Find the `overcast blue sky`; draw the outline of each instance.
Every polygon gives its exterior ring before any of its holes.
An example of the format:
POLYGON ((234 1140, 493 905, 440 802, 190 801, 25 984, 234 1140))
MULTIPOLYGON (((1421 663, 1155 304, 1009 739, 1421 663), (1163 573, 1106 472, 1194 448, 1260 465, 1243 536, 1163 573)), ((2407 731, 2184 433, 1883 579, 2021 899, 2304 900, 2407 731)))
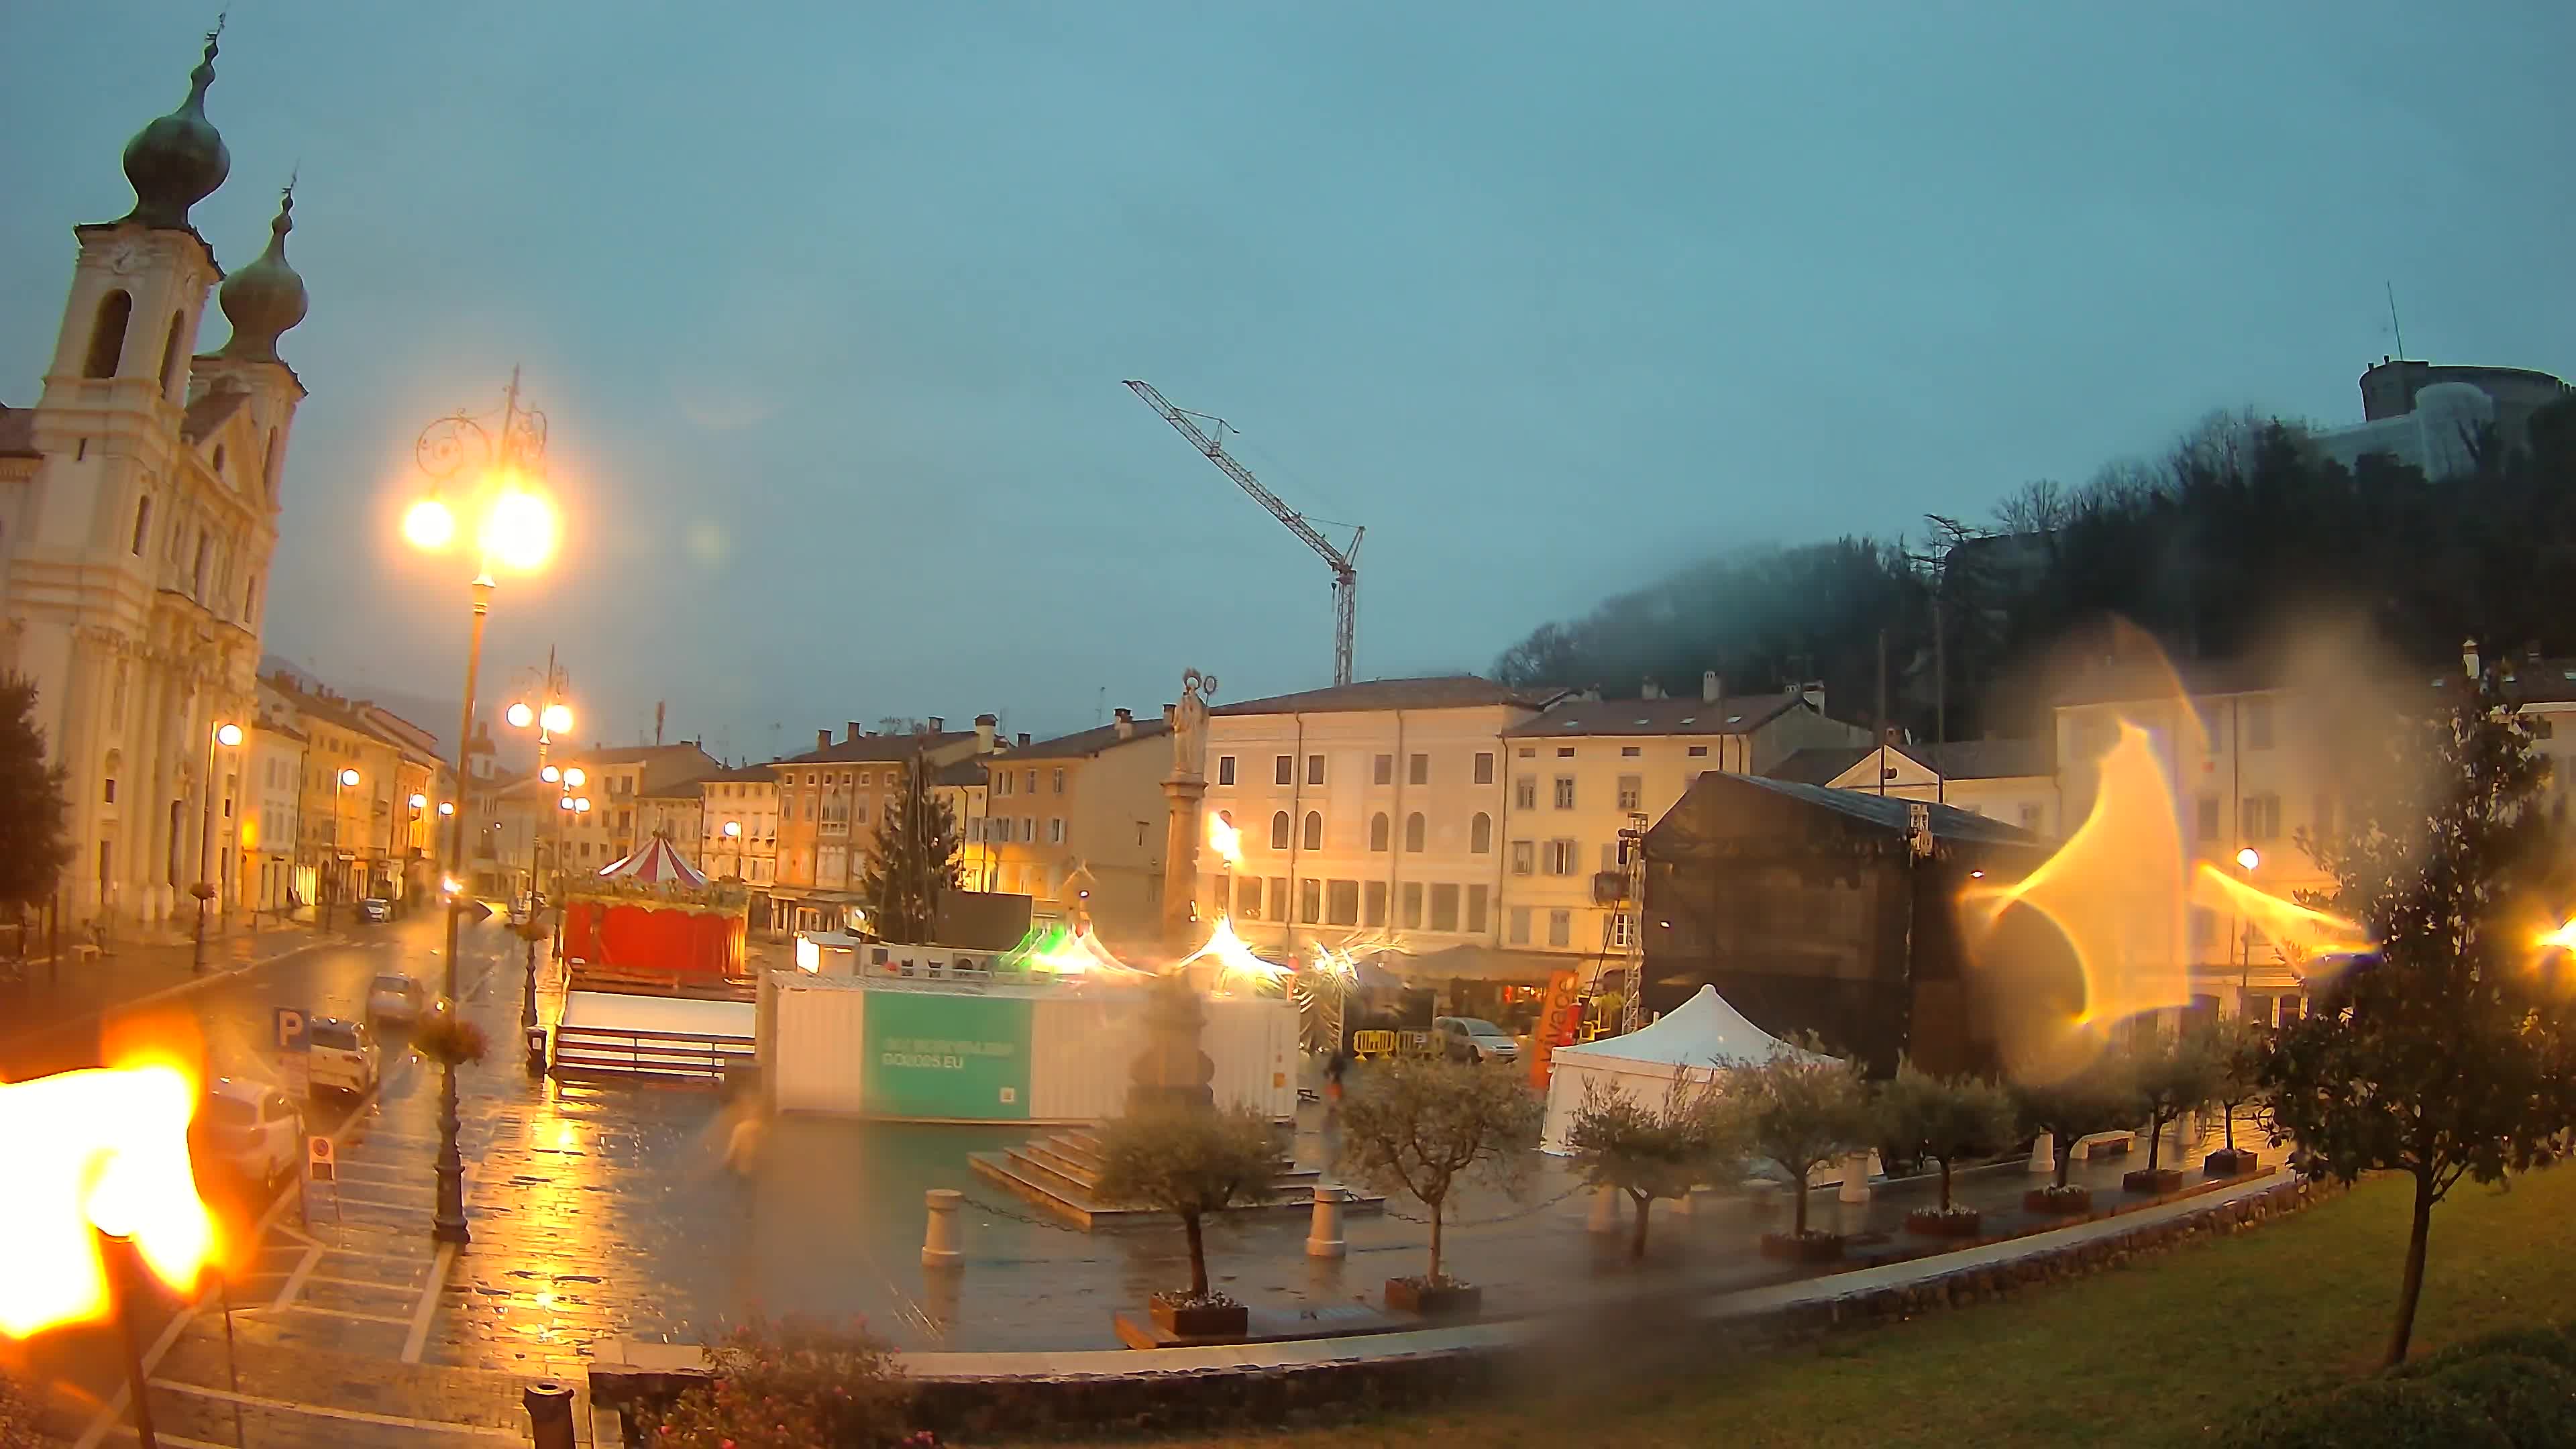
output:
MULTIPOLYGON (((2388 351, 2387 281, 2417 356, 2572 371, 2576 8, 2563 4, 1792 5, 1274 4, 234 4, 209 110, 231 145, 232 178, 195 216, 226 265, 251 261, 288 170, 302 167, 293 250, 313 311, 282 348, 307 383, 268 618, 269 648, 349 685, 452 699, 464 645, 463 579, 394 543, 414 435, 440 412, 493 405, 514 361, 552 423, 571 554, 543 580, 505 582, 493 618, 487 681, 561 648, 579 682, 585 734, 629 741, 667 698, 672 730, 756 758, 846 719, 1004 710, 1010 729, 1082 728, 1100 705, 1157 709, 1193 664, 1240 698, 1328 681, 1328 572, 1119 385, 1132 375, 1241 427, 1240 456, 1296 507, 1365 525, 1359 655, 1362 676, 1480 668, 1528 629, 1713 548, 1917 527, 1926 509, 1974 514, 2029 477, 2079 478, 2224 406, 2357 421, 2359 371, 2388 351)), ((11 139, 0 235, 0 401, 34 402, 69 274, 72 224, 122 215, 121 144, 180 97, 213 6, 12 0, 0 22, 0 135, 11 139)))

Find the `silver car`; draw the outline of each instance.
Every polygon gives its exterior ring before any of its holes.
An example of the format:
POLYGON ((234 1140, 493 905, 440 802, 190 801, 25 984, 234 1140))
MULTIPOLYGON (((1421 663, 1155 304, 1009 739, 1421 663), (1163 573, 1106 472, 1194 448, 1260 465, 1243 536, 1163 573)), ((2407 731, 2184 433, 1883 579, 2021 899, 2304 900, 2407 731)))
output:
POLYGON ((370 1020, 391 1023, 410 1023, 416 1020, 423 1006, 425 993, 421 983, 401 973, 384 973, 374 977, 367 1000, 367 1013, 370 1020))
POLYGON ((1441 1017, 1433 1021, 1434 1047, 1451 1059, 1465 1062, 1509 1064, 1518 1061, 1519 1049, 1516 1039, 1492 1022, 1477 1018, 1441 1017))

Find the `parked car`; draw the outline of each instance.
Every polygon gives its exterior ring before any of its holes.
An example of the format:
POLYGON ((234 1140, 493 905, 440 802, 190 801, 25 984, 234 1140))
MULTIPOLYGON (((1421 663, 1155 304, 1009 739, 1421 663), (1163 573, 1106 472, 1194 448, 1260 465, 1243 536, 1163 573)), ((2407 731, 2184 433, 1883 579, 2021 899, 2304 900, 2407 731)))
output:
POLYGON ((359 902, 359 915, 363 920, 371 922, 383 922, 391 920, 392 903, 387 899, 379 897, 368 897, 359 902))
POLYGON ((1519 1058, 1519 1047, 1515 1039, 1492 1022, 1477 1018, 1441 1017, 1433 1021, 1434 1046, 1453 1060, 1476 1063, 1513 1063, 1519 1058))
POLYGON ((305 1126, 303 1116, 280 1091, 263 1084, 222 1076, 209 1083, 190 1131, 192 1152, 200 1162, 215 1164, 265 1188, 296 1170, 304 1146, 305 1126))
POLYGON ((309 1080, 312 1091, 335 1090, 361 1096, 376 1085, 380 1072, 380 1048, 373 1031, 364 1023, 336 1018, 316 1018, 307 1024, 309 1080))
POLYGON ((367 1013, 370 1020, 378 1022, 409 1023, 416 1021, 423 1007, 426 993, 423 984, 402 973, 384 973, 374 977, 367 1000, 367 1013))

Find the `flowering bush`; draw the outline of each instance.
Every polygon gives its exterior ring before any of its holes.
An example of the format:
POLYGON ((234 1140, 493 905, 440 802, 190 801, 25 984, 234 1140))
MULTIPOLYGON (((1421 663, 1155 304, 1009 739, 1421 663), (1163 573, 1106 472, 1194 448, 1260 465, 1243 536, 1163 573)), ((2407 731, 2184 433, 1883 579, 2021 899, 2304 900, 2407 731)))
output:
POLYGON ((441 1008, 429 1014, 413 1036, 413 1046, 422 1056, 449 1066, 482 1061, 487 1052, 489 1042, 478 1024, 461 1019, 455 1012, 441 1008))
POLYGON ((935 1436, 906 1427, 911 1397, 890 1347, 857 1324, 845 1330, 794 1318, 773 1323, 757 1317, 739 1326, 708 1352, 715 1375, 707 1386, 686 1390, 663 1413, 648 1442, 673 1449, 933 1449, 935 1436))

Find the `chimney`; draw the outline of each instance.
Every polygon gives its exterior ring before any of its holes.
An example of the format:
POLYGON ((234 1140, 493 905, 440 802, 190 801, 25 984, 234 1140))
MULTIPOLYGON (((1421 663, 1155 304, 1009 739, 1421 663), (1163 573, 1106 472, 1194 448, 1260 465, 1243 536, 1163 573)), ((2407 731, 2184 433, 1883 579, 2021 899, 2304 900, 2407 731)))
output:
POLYGON ((853 742, 862 737, 861 725, 855 721, 845 721, 845 742, 853 742))
POLYGON ((977 754, 990 754, 994 747, 999 717, 993 714, 978 714, 975 720, 976 750, 977 754))
POLYGON ((1825 686, 1823 681, 1808 681, 1799 686, 1795 691, 1805 702, 1811 705, 1821 714, 1825 712, 1825 686))
POLYGON ((944 734, 944 717, 933 716, 927 718, 927 732, 933 735, 944 734))
POLYGON ((1031 740, 1030 734, 1026 732, 1019 732, 1016 736, 1015 743, 1017 747, 1024 748, 1030 744, 1031 740))
POLYGON ((828 729, 817 729, 817 750, 827 750, 832 745, 832 739, 828 729))
POLYGON ((1135 727, 1132 710, 1126 707, 1119 707, 1114 712, 1116 737, 1122 740, 1133 739, 1135 731, 1135 727))
POLYGON ((1704 672, 1702 683, 1702 702, 1715 703, 1723 697, 1722 680, 1714 670, 1704 672))
POLYGON ((2474 639, 2464 639, 2462 647, 2462 658, 2467 678, 2473 682, 2480 678, 2481 670, 2481 660, 2477 644, 2474 639))
POLYGON ((1658 681, 1651 677, 1647 677, 1641 683, 1641 699, 1650 700, 1658 700, 1664 698, 1664 692, 1658 681))

